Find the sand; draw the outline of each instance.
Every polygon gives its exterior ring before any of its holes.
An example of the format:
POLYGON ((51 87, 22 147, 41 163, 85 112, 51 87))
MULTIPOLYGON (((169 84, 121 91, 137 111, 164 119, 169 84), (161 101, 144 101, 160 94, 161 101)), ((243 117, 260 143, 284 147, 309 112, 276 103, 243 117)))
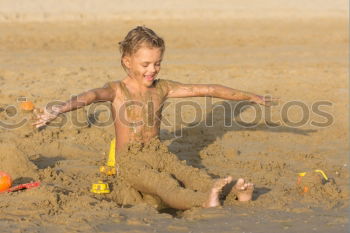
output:
POLYGON ((312 17, 251 17, 244 18, 226 17, 205 19, 200 17, 179 19, 155 20, 124 19, 59 21, 2 20, 0 27, 0 118, 0 170, 10 173, 16 184, 33 181, 41 181, 41 186, 34 189, 0 195, 0 232, 233 232, 346 232, 348 225, 349 188, 348 81, 348 49, 347 19, 341 15, 322 15, 322 10, 312 17), (161 132, 162 148, 167 147, 169 151, 159 151, 154 146, 151 153, 172 153, 190 165, 204 170, 214 177, 232 176, 236 179, 241 176, 256 185, 252 202, 239 203, 227 186, 222 195, 222 207, 210 209, 195 208, 184 212, 167 208, 159 199, 148 195, 141 195, 121 179, 100 174, 98 168, 106 163, 110 141, 114 138, 112 125, 95 124, 108 121, 108 105, 95 104, 96 115, 92 115, 93 109, 88 107, 68 114, 46 129, 39 131, 31 126, 32 114, 18 109, 18 98, 26 97, 39 107, 53 100, 64 101, 72 95, 124 77, 116 45, 129 29, 143 23, 152 28, 166 39, 167 48, 160 77, 188 83, 217 83, 243 90, 280 97, 280 104, 269 109, 261 108, 263 116, 254 122, 255 110, 250 106, 239 112, 228 112, 239 103, 216 99, 190 98, 185 101, 193 101, 200 107, 182 106, 183 121, 179 117, 180 99, 170 100, 163 114, 164 118, 161 132), (295 128, 290 122, 300 121, 302 113, 299 107, 291 107, 287 117, 281 113, 286 103, 295 100, 302 101, 309 111, 307 123, 295 128), (319 100, 331 101, 332 106, 324 105, 319 109, 332 115, 333 123, 323 127, 312 124, 326 122, 327 118, 312 110, 312 105, 319 100), (99 195, 90 192, 91 184, 103 179, 111 185, 111 194, 99 195), (325 183, 315 169, 322 169, 331 180, 325 183), (301 183, 297 182, 299 172, 307 172, 301 183), (22 125, 9 130, 8 125, 22 125), (246 126, 243 122, 254 123, 246 126))

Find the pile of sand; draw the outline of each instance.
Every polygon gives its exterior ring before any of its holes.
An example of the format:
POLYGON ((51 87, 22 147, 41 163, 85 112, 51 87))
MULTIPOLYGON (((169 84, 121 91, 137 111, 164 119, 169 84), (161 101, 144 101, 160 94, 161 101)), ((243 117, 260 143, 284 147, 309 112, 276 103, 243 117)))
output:
POLYGON ((7 173, 13 178, 14 184, 23 183, 23 181, 30 181, 38 179, 38 173, 37 168, 26 156, 23 152, 18 149, 16 145, 12 143, 7 142, 5 143, 0 143, 0 171, 3 171, 7 173))

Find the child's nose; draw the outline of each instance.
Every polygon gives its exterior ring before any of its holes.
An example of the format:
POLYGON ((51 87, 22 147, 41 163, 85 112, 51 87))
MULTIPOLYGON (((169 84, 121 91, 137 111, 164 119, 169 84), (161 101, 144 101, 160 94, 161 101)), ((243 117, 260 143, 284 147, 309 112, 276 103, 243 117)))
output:
POLYGON ((148 66, 150 67, 149 70, 150 72, 154 73, 156 71, 156 67, 153 65, 148 66))

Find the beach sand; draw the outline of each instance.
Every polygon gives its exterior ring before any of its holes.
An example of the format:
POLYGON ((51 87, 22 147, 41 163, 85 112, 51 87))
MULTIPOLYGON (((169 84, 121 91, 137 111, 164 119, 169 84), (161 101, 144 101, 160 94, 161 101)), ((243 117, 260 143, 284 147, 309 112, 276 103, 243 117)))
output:
MULTIPOLYGON (((196 17, 145 19, 121 17, 119 21, 116 16, 107 19, 43 20, 18 18, 4 17, 0 24, 0 170, 9 173, 16 184, 41 180, 40 187, 12 193, 0 194, 0 232, 314 232, 346 232, 348 228, 349 187, 348 80, 348 21, 344 15, 322 15, 322 11, 311 17, 265 17, 196 17), (147 195, 143 196, 118 177, 107 177, 99 173, 99 166, 106 164, 110 141, 115 137, 109 118, 108 104, 97 104, 69 113, 44 130, 38 131, 31 126, 32 114, 18 109, 20 98, 27 97, 39 108, 51 101, 64 101, 74 95, 91 88, 103 86, 107 82, 121 79, 126 76, 121 66, 117 44, 130 29, 141 24, 150 27, 165 39, 167 48, 159 77, 187 83, 215 83, 246 91, 279 97, 281 103, 270 108, 246 106, 238 111, 239 103, 205 98, 173 99, 164 110, 160 138, 173 154, 192 166, 205 170, 214 177, 232 175, 235 179, 242 177, 256 184, 252 202, 240 203, 225 188, 222 200, 223 206, 218 208, 178 211, 167 208, 156 198, 147 195), (112 190, 111 194, 98 195, 90 192, 91 185, 101 179, 109 183, 112 190), (325 184, 317 170, 322 170, 331 179, 325 184), (308 172, 298 185, 299 172, 308 172), (328 102, 317 110, 315 106, 320 101, 328 102), (293 103, 289 110, 286 115, 287 103, 293 103), (292 124, 307 119, 298 126, 292 124), (329 123, 322 127, 316 123, 329 123)), ((164 153, 153 148, 150 153, 164 153)))

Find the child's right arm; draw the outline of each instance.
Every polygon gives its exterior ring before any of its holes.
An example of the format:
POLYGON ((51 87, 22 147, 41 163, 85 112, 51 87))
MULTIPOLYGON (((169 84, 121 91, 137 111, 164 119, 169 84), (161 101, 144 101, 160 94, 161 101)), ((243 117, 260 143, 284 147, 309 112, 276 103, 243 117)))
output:
POLYGON ((115 96, 115 92, 113 88, 112 88, 110 84, 106 84, 104 87, 100 88, 93 89, 82 93, 77 96, 72 97, 72 98, 63 104, 58 106, 54 106, 50 109, 45 108, 39 112, 35 112, 37 116, 36 122, 33 124, 38 128, 45 125, 56 118, 59 114, 71 111, 77 109, 95 102, 104 101, 113 101, 115 96))

